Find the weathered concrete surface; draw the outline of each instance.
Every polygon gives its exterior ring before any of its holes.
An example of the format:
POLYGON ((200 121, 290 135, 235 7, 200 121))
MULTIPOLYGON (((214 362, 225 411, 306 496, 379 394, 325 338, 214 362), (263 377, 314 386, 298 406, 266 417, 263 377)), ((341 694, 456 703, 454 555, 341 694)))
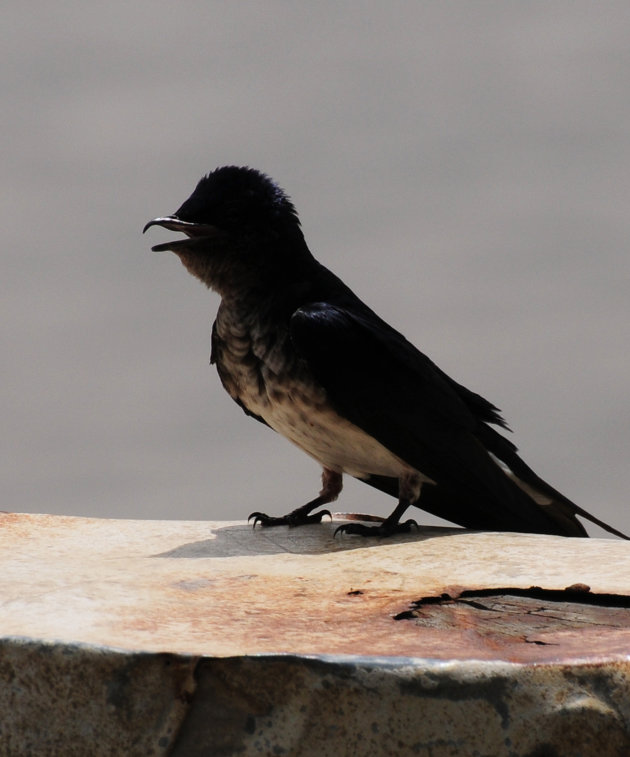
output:
POLYGON ((630 545, 624 542, 432 529, 387 541, 368 542, 356 537, 332 538, 332 525, 255 531, 243 523, 117 521, 46 516, 6 514, 0 516, 0 755, 28 755, 336 755, 626 755, 630 754, 630 659, 630 545), (520 596, 509 591, 534 586, 560 593, 520 596), (500 589, 496 596, 470 591, 500 589))
POLYGON ((46 643, 4 637, 0 642, 0 754, 14 757, 47 755, 77 757, 169 754, 182 722, 186 719, 196 684, 194 678, 196 663, 195 658, 164 654, 146 654, 73 644, 46 643))

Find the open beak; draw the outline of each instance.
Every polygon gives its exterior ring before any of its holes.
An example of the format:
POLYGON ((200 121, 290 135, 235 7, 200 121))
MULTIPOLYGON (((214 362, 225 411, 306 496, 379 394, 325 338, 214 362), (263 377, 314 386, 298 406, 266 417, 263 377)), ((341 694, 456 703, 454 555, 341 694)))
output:
POLYGON ((187 235, 188 239, 178 240, 173 241, 156 245, 151 248, 154 251, 171 251, 176 252, 196 246, 198 242, 204 241, 215 238, 220 234, 219 230, 214 226, 209 224, 200 224, 181 220, 175 216, 168 216, 166 217, 158 217, 148 222, 143 229, 144 234, 151 226, 159 226, 171 230, 181 232, 187 235))

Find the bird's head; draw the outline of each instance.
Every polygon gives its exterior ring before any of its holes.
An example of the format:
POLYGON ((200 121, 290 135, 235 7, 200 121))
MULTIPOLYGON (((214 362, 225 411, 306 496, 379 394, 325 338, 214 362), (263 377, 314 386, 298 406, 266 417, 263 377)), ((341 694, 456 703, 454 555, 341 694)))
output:
POLYGON ((158 251, 170 250, 178 255, 186 268, 208 286, 225 295, 243 288, 265 284, 268 278, 284 275, 310 257, 304 241, 296 211, 288 196, 267 176, 251 168, 227 166, 217 169, 200 180, 192 194, 173 215, 152 219, 144 228, 143 233, 152 226, 159 226, 186 234, 187 238, 156 245, 151 249, 158 251))

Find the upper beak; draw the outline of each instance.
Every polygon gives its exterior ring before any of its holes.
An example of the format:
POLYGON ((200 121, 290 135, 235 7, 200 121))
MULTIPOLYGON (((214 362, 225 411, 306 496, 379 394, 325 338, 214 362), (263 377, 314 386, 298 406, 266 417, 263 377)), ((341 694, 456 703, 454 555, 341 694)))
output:
POLYGON ((148 222, 143 229, 144 234, 151 226, 160 226, 171 230, 185 233, 189 239, 179 240, 160 244, 152 247, 152 251, 161 251, 168 250, 177 251, 178 248, 191 247, 190 237, 203 238, 215 237, 219 231, 215 226, 208 224, 201 224, 185 221, 180 219, 175 216, 168 216, 166 217, 158 217, 148 222))

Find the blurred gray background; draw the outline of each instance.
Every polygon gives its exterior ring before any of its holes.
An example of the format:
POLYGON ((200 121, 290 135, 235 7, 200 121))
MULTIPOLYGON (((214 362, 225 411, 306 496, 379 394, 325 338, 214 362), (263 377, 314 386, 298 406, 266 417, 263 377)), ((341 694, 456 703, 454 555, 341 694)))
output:
MULTIPOLYGON (((627 250, 630 227, 630 4, 609 2, 258 2, 7 2, 2 13, 2 295, 0 326, 3 359, 1 509, 111 517, 205 519, 243 518, 254 509, 280 514, 312 497, 319 487, 319 467, 289 443, 244 416, 221 389, 215 370, 209 367, 210 328, 219 300, 186 273, 174 255, 149 252, 166 232, 139 233, 147 220, 176 210, 203 174, 222 164, 249 164, 274 176, 296 202, 311 250, 372 306, 452 376, 502 407, 525 459, 544 477, 580 504, 629 532, 630 360, 630 267, 627 250)), ((347 482, 338 509, 389 513, 394 502, 356 482, 347 482)))

